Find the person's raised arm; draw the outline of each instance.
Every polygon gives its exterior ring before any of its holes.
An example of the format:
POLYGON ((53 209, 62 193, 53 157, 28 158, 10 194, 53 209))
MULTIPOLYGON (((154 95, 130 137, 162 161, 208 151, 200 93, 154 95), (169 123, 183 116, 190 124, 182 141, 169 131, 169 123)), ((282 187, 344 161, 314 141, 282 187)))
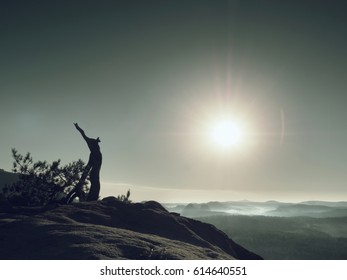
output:
POLYGON ((81 134, 83 138, 87 141, 89 138, 88 138, 83 130, 83 129, 80 128, 78 124, 79 123, 74 123, 74 124, 76 128, 81 134))

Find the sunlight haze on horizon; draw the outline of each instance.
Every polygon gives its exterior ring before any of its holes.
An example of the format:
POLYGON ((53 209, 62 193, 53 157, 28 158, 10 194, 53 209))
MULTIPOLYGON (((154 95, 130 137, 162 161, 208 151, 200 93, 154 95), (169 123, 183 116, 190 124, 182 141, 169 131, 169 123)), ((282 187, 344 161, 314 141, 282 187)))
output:
POLYGON ((52 161, 60 158, 64 164, 80 158, 88 162, 89 149, 72 124, 77 122, 89 137, 101 139, 100 147, 103 157, 101 172, 101 197, 120 195, 131 189, 131 199, 135 201, 156 200, 163 202, 192 202, 249 200, 264 201, 347 200, 346 182, 347 178, 347 109, 346 49, 347 45, 346 6, 345 1, 274 1, 203 0, 167 1, 152 0, 146 1, 32 1, 16 0, 0 2, 1 42, 0 124, 1 129, 0 168, 10 171, 12 167, 11 147, 23 154, 30 152, 34 159, 52 161))

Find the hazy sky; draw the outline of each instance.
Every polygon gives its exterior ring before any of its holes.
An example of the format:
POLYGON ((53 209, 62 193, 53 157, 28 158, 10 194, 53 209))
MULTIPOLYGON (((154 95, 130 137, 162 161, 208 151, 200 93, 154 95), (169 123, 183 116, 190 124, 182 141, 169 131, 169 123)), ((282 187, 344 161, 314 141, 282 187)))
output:
POLYGON ((347 26, 345 1, 249 1, 245 0, 119 1, 24 1, 8 0, 0 3, 0 30, 1 34, 0 55, 0 122, 1 128, 0 167, 10 171, 12 165, 11 148, 16 148, 22 153, 31 152, 34 159, 51 161, 59 158, 65 163, 81 158, 87 161, 90 152, 73 125, 77 121, 89 137, 100 137, 103 160, 101 175, 103 196, 123 194, 130 187, 133 200, 154 199, 165 202, 251 199, 256 200, 347 200, 347 124, 347 72, 347 26), (248 127, 247 144, 237 149, 221 150, 210 141, 206 127, 211 120, 225 114, 230 115, 246 123, 248 127))

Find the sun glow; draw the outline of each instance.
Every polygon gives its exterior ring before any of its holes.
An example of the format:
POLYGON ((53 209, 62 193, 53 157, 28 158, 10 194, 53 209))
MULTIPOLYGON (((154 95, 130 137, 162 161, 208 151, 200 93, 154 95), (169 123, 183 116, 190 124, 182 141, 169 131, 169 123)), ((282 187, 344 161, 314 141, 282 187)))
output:
POLYGON ((212 142, 215 146, 224 150, 233 148, 232 149, 240 147, 246 140, 246 129, 242 123, 238 121, 227 118, 223 118, 217 120, 212 123, 209 134, 210 134, 210 138, 212 142))

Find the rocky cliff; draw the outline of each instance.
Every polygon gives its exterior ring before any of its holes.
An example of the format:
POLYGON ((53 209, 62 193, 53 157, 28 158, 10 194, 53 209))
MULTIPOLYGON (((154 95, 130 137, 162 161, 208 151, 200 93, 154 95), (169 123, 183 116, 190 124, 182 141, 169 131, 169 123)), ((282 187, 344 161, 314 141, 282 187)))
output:
POLYGON ((123 203, 112 196, 96 202, 77 203, 69 205, 53 205, 44 209, 7 209, 6 213, 0 213, 0 259, 260 259, 262 258, 237 244, 221 231, 209 224, 180 216, 174 213, 170 213, 157 202, 153 201, 142 203, 123 203))

